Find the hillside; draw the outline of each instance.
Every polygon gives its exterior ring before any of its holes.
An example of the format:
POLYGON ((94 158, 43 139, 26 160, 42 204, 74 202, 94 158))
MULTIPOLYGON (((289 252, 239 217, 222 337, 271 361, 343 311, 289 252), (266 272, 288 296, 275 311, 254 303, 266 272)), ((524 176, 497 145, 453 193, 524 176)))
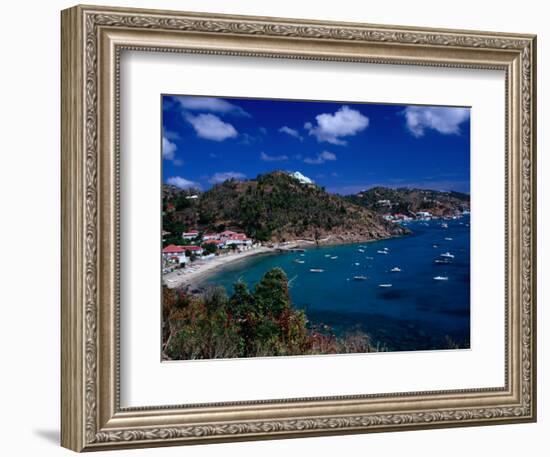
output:
POLYGON ((383 187, 376 187, 345 197, 350 202, 364 207, 380 214, 393 213, 391 214, 401 213, 407 215, 413 215, 420 211, 426 211, 437 217, 445 217, 452 216, 457 212, 461 212, 470 209, 470 195, 457 192, 444 192, 432 190, 409 188, 399 188, 395 189, 383 187))
POLYGON ((370 210, 354 204, 342 197, 329 194, 323 189, 315 185, 301 182, 284 172, 272 172, 247 181, 228 180, 203 193, 194 201, 179 198, 180 207, 172 203, 173 196, 169 197, 167 191, 165 205, 171 208, 164 215, 164 229, 184 230, 195 227, 203 231, 230 229, 239 229, 255 239, 263 241, 284 241, 305 239, 331 243, 361 241, 384 238, 406 234, 407 230, 395 224, 385 221, 381 216, 370 210))

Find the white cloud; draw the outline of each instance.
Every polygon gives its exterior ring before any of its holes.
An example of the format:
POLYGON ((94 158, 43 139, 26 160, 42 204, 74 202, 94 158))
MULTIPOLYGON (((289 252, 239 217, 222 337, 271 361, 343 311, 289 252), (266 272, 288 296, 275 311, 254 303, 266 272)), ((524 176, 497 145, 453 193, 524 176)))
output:
POLYGON ((175 186, 181 189, 197 188, 200 189, 200 184, 196 182, 188 180, 180 176, 175 176, 167 179, 166 182, 167 184, 175 186))
POLYGON ((420 137, 424 135, 427 129, 431 129, 443 134, 460 134, 460 125, 469 118, 470 114, 469 108, 428 107, 414 106, 409 106, 403 112, 406 119, 406 126, 413 136, 420 137))
POLYGON ((316 137, 319 142, 326 142, 337 145, 343 145, 347 144, 343 137, 355 135, 369 126, 369 118, 365 116, 358 111, 350 108, 347 106, 343 106, 333 114, 327 113, 320 114, 316 116, 316 126, 309 122, 304 123, 304 128, 312 135, 316 137))
POLYGON ((179 102, 181 107, 189 111, 199 111, 214 112, 224 114, 234 114, 248 117, 251 115, 240 107, 225 100, 217 98, 208 97, 182 96, 173 97, 179 102))
POLYGON ((328 161, 333 161, 337 160, 337 158, 335 154, 331 152, 327 151, 323 151, 320 153, 318 153, 316 157, 312 158, 309 157, 304 159, 304 163, 311 164, 322 164, 328 161))
POLYGON ((162 136, 162 155, 163 159, 171 161, 177 166, 182 165, 182 161, 176 158, 177 145, 166 138, 166 136, 162 136))
POLYGON ((214 174, 208 181, 212 184, 218 184, 230 179, 242 180, 243 179, 247 177, 242 173, 238 172, 228 171, 230 172, 219 172, 214 174))
POLYGON ((198 136, 205 139, 216 141, 222 141, 226 139, 236 137, 238 134, 235 128, 230 124, 223 121, 215 115, 211 114, 201 114, 194 116, 189 114, 184 117, 193 127, 198 136))
POLYGON ((273 155, 269 155, 262 151, 260 155, 261 160, 269 162, 285 161, 289 160, 287 155, 277 155, 279 156, 273 155))
POLYGON ((303 141, 303 137, 300 135, 298 131, 287 126, 282 126, 278 131, 282 133, 284 133, 297 139, 301 141, 303 141))
POLYGON ((170 141, 164 136, 162 138, 162 155, 164 159, 169 160, 174 160, 177 148, 176 144, 170 141))

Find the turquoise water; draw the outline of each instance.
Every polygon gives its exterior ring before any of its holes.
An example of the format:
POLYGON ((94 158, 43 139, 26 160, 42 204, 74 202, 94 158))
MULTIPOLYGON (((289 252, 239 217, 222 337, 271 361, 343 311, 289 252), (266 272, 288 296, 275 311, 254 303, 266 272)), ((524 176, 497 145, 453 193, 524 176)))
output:
POLYGON ((206 284, 221 284, 231 293, 233 284, 240 279, 252 286, 269 270, 278 266, 285 271, 290 281, 290 292, 294 306, 305 310, 311 323, 329 325, 337 334, 356 329, 366 332, 381 346, 389 350, 418 350, 448 348, 450 339, 461 348, 470 348, 470 239, 469 216, 447 222, 448 228, 442 228, 442 221, 412 222, 407 225, 413 233, 407 236, 382 241, 306 249, 306 253, 286 253, 257 256, 228 266, 208 278, 206 284), (433 261, 448 251, 455 257, 450 264, 437 264, 433 261), (354 276, 367 276, 366 280, 354 280, 354 276), (311 268, 325 270, 320 273, 309 272, 311 268), (390 272, 393 267, 398 267, 401 272, 390 272), (449 278, 439 281, 433 278, 437 276, 449 278), (384 289, 379 284, 392 284, 384 289))

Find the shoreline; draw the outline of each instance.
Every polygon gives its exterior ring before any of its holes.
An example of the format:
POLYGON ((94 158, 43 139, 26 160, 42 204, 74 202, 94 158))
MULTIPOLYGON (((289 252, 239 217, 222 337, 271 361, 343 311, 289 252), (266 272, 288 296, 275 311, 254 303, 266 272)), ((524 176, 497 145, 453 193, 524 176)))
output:
POLYGON ((233 263, 259 255, 266 254, 280 254, 292 251, 296 249, 319 248, 339 245, 350 244, 368 243, 387 240, 407 235, 400 236, 391 236, 386 238, 372 239, 343 239, 337 236, 334 237, 330 236, 317 242, 305 239, 295 240, 279 243, 272 243, 272 246, 262 246, 234 254, 228 254, 217 256, 213 260, 200 261, 182 270, 177 270, 162 277, 162 283, 171 289, 186 287, 193 285, 198 287, 206 278, 218 270, 233 263))
POLYGON ((211 260, 207 260, 199 261, 187 267, 183 270, 178 270, 163 276, 161 282, 171 289, 184 287, 187 288, 192 285, 199 287, 202 281, 219 269, 236 262, 262 254, 280 254, 298 249, 319 248, 349 244, 370 243, 404 237, 410 235, 410 233, 404 233, 400 235, 394 235, 383 238, 373 238, 367 239, 359 237, 346 238, 340 235, 331 235, 319 240, 300 239, 283 242, 274 242, 269 246, 261 246, 237 253, 228 254, 217 256, 211 260))
POLYGON ((192 283, 198 284, 208 276, 218 269, 235 262, 241 260, 262 254, 277 253, 277 248, 272 248, 265 246, 262 246, 234 254, 228 254, 217 256, 211 260, 207 260, 199 261, 181 270, 163 275, 161 282, 171 289, 189 286, 192 283))

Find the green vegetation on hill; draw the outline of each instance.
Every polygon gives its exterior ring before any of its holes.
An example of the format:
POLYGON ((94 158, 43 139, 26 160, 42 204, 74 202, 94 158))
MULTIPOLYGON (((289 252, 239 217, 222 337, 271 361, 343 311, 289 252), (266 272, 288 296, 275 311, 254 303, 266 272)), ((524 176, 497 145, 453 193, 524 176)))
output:
POLYGON ((201 295, 190 295, 181 290, 163 289, 163 354, 166 359, 179 360, 268 356, 370 352, 375 351, 367 334, 356 331, 338 338, 328 328, 322 331, 309 327, 305 312, 292 307, 286 274, 279 268, 274 268, 266 273, 251 292, 243 282, 235 283, 233 294, 229 298, 222 287, 207 288, 201 295))
POLYGON ((300 239, 306 239, 319 241, 328 236, 336 237, 341 241, 356 241, 385 238, 406 233, 405 229, 384 220, 375 212, 357 205, 342 197, 329 194, 321 187, 311 184, 304 184, 284 172, 272 172, 247 181, 228 180, 201 194, 199 198, 191 203, 187 202, 178 210, 178 199, 165 193, 166 210, 163 222, 165 230, 176 232, 195 227, 204 230, 236 229, 245 231, 247 235, 261 241, 284 241, 300 239))
POLYGON ((375 187, 346 197, 349 202, 362 206, 378 213, 402 213, 408 215, 412 215, 417 212, 422 211, 427 211, 436 216, 451 216, 458 212, 470 209, 470 195, 458 192, 444 192, 432 190, 409 188, 399 188, 375 187))

